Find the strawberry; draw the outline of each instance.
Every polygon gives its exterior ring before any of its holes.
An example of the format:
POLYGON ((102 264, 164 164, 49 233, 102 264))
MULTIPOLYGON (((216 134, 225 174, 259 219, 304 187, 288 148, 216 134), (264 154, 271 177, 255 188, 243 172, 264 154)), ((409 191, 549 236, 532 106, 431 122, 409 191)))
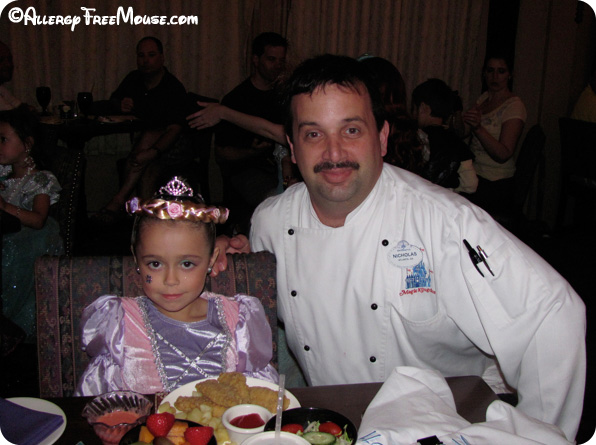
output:
POLYGON ((147 418, 146 425, 149 430, 153 436, 158 437, 165 437, 168 433, 172 427, 175 421, 175 417, 173 414, 166 412, 163 413, 153 414, 147 418))
POLYGON ((200 426, 202 427, 190 427, 185 431, 184 436, 186 440, 191 445, 207 445, 213 435, 214 429, 211 427, 200 426))

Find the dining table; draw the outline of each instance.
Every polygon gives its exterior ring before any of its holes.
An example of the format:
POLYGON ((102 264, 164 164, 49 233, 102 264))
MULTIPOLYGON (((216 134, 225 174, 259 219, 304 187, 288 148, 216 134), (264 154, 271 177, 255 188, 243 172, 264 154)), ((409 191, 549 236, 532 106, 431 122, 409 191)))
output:
POLYGON ((142 130, 147 127, 145 122, 131 115, 107 115, 105 116, 96 116, 82 117, 71 119, 62 119, 57 116, 46 116, 41 118, 42 129, 49 133, 53 133, 55 137, 65 142, 68 148, 72 150, 83 150, 86 143, 94 137, 115 134, 129 134, 132 140, 134 133, 142 130))
MULTIPOLYGON (((303 407, 313 407, 329 409, 340 413, 347 417, 359 428, 362 416, 370 403, 381 387, 383 383, 360 383, 350 384, 293 388, 287 388, 298 400, 303 407)), ((497 397, 488 385, 478 376, 446 377, 447 383, 452 392, 458 414, 472 423, 486 421, 486 409, 497 397)), ((62 409, 66 418, 66 428, 61 437, 57 440, 56 445, 101 445, 101 441, 95 434, 92 428, 81 414, 86 403, 94 397, 64 397, 46 399, 62 409)))

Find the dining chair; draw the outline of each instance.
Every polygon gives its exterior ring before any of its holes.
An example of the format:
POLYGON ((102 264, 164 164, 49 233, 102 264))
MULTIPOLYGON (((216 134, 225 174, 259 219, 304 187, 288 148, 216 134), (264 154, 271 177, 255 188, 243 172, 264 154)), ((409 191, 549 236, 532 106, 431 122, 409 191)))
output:
MULTIPOLYGON (((106 294, 132 297, 142 294, 142 285, 132 256, 45 256, 37 259, 35 267, 37 310, 37 338, 40 397, 65 397, 72 396, 81 375, 88 363, 88 357, 81 349, 81 316, 84 308, 99 297, 106 294)), ((215 277, 207 277, 206 290, 225 295, 245 294, 254 296, 261 301, 272 330, 273 344, 273 364, 277 367, 278 357, 276 263, 274 255, 268 252, 228 255, 228 269, 215 277)))
POLYGON ((85 159, 82 151, 59 145, 55 125, 42 125, 42 145, 48 168, 56 177, 61 187, 60 196, 58 202, 51 206, 49 214, 59 222, 60 234, 64 243, 64 253, 68 256, 74 255, 77 237, 80 231, 83 220, 86 216, 81 203, 84 198, 84 179, 85 159))
POLYGON ((559 205, 556 224, 557 230, 561 229, 566 222, 570 196, 576 198, 571 218, 571 224, 584 223, 593 224, 596 214, 595 210, 596 194, 596 123, 588 122, 564 117, 560 117, 559 122, 561 153, 561 188, 559 205))

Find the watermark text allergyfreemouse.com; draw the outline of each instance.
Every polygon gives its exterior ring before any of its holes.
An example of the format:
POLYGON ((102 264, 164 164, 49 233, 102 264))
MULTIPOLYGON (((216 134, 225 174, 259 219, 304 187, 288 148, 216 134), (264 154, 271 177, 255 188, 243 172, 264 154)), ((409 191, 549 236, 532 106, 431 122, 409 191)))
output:
POLYGON ((171 16, 155 15, 135 15, 132 6, 127 9, 121 6, 119 6, 115 15, 102 15, 96 14, 96 8, 81 7, 82 12, 81 15, 38 15, 34 7, 29 7, 24 10, 18 7, 14 7, 9 10, 8 15, 9 20, 14 23, 22 23, 25 25, 47 25, 70 26, 72 32, 80 23, 90 26, 104 26, 125 24, 134 25, 198 25, 198 16, 175 15, 171 16))

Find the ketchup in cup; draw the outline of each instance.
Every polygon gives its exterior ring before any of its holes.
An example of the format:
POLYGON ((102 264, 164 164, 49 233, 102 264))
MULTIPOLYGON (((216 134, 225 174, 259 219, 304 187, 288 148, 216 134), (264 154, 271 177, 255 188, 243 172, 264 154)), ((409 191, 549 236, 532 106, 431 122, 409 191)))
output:
POLYGON ((130 430, 144 421, 149 414, 153 403, 145 396, 132 391, 112 391, 96 397, 85 405, 82 414, 93 428, 95 432, 104 445, 118 445, 122 437, 130 430))
POLYGON ((255 413, 250 413, 252 414, 242 415, 238 416, 230 420, 230 424, 240 428, 248 429, 257 428, 264 425, 265 422, 260 415, 255 413))
POLYGON ((137 413, 124 411, 115 411, 113 412, 107 413, 97 418, 94 425, 94 429, 96 433, 100 438, 104 445, 118 444, 125 433, 134 427, 137 420, 141 416, 137 413))

